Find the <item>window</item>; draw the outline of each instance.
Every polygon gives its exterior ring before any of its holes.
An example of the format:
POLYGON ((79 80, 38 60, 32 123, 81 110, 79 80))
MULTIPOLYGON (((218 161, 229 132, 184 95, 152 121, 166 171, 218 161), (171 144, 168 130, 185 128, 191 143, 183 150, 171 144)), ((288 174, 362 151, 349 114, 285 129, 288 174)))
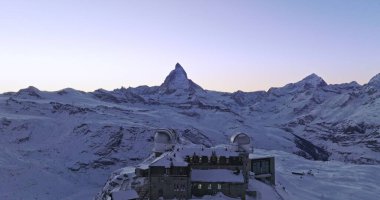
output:
POLYGON ((198 184, 198 189, 202 189, 202 184, 198 184))
POLYGON ((226 164, 226 157, 225 156, 221 156, 220 158, 219 156, 219 160, 218 163, 223 165, 226 164))
POLYGON ((209 191, 210 189, 211 191, 212 186, 210 183, 208 186, 209 191))
POLYGON ((211 156, 210 161, 211 164, 217 164, 218 160, 219 159, 215 156, 211 156))
POLYGON ((261 172, 264 173, 269 173, 269 161, 265 160, 261 162, 261 172))
POLYGON ((218 184, 217 186, 218 190, 221 190, 221 184, 218 184))
POLYGON ((208 163, 208 159, 209 160, 207 156, 202 156, 201 159, 201 163, 208 163))
POLYGON ((252 164, 252 170, 257 174, 265 174, 270 173, 270 164, 268 160, 257 160, 259 161, 254 161, 252 164))
POLYGON ((252 164, 253 172, 257 174, 261 174, 260 166, 259 162, 255 162, 252 164))
POLYGON ((161 189, 159 189, 158 194, 159 197, 163 197, 163 190, 161 189))
POLYGON ((229 162, 229 158, 226 158, 226 164, 230 163, 229 162))

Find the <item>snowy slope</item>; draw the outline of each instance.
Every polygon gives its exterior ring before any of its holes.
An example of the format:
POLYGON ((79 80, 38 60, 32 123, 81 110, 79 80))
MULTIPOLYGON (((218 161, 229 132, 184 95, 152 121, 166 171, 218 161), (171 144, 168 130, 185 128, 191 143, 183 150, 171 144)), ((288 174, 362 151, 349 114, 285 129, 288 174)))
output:
POLYGON ((379 198, 380 184, 380 174, 376 172, 380 170, 380 165, 362 165, 346 163, 338 161, 326 161, 328 162, 307 160, 296 155, 280 151, 256 150, 255 154, 260 155, 266 155, 270 154, 276 157, 276 190, 282 197, 283 199, 296 200, 301 200, 305 199, 312 200, 323 200, 350 199, 354 200, 356 199, 375 200, 379 198), (305 175, 301 176, 292 174, 292 172, 304 173, 305 175))
POLYGON ((321 78, 313 74, 298 82, 279 88, 273 88, 268 91, 229 93, 205 90, 189 79, 183 67, 178 64, 161 85, 152 87, 122 88, 109 91, 101 89, 88 93, 69 88, 54 92, 45 92, 32 87, 0 95, 0 177, 3 181, 0 185, 0 199, 24 199, 28 197, 39 199, 79 199, 84 196, 90 199, 98 192, 111 172, 122 167, 139 163, 150 154, 153 134, 156 128, 173 128, 185 139, 193 143, 211 146, 228 142, 229 136, 238 131, 244 132, 250 135, 256 148, 281 151, 297 154, 309 159, 324 160, 335 160, 352 163, 369 164, 380 164, 379 128, 380 98, 379 75, 375 76, 368 84, 362 86, 354 82, 345 84, 329 85, 321 78))

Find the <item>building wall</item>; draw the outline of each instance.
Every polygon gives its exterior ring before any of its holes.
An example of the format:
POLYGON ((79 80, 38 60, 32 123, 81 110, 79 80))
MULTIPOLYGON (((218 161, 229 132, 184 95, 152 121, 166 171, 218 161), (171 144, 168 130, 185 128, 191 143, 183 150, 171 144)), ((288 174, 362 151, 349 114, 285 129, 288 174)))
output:
POLYGON ((166 199, 175 199, 173 198, 182 199, 186 199, 191 198, 191 186, 189 177, 185 177, 181 176, 180 177, 170 176, 163 176, 161 177, 151 177, 150 180, 150 199, 158 199, 159 197, 163 197, 166 199))
POLYGON ((275 184, 275 161, 274 157, 266 157, 264 158, 255 158, 250 160, 250 167, 249 165, 250 171, 254 172, 256 177, 260 177, 260 175, 271 175, 269 176, 264 178, 260 178, 266 181, 267 181, 273 185, 275 184))
POLYGON ((180 199, 187 199, 191 197, 191 187, 189 174, 191 169, 187 167, 173 167, 169 168, 161 167, 150 167, 149 178, 149 183, 150 199, 157 199, 160 197, 167 199, 171 199, 175 198, 180 199))
POLYGON ((228 163, 225 162, 226 158, 227 157, 220 156, 220 157, 216 159, 216 162, 212 162, 212 158, 211 160, 209 157, 208 162, 199 162, 198 158, 190 160, 188 160, 190 165, 192 169, 200 169, 204 170, 211 169, 223 169, 234 170, 238 169, 242 172, 244 176, 245 182, 248 182, 248 178, 249 164, 248 154, 242 154, 238 157, 230 157, 228 163))
POLYGON ((206 195, 214 195, 220 192, 227 196, 234 198, 244 198, 245 196, 246 183, 222 183, 202 182, 192 182, 192 195, 199 197, 206 195))
POLYGON ((242 156, 227 157, 223 156, 199 156, 195 155, 193 156, 189 155, 191 156, 186 156, 185 161, 189 163, 190 165, 195 166, 209 165, 209 166, 213 165, 217 166, 234 166, 241 165, 243 164, 243 160, 242 156))
POLYGON ((229 158, 228 164, 225 161, 226 158, 222 156, 217 159, 217 162, 212 162, 212 159, 209 159, 208 162, 200 162, 196 160, 194 162, 190 162, 191 169, 200 169, 204 170, 211 169, 226 169, 234 171, 238 169, 243 175, 245 179, 245 183, 218 183, 192 182, 192 195, 200 197, 206 195, 213 195, 221 191, 225 195, 233 198, 237 198, 239 197, 243 199, 245 198, 245 191, 247 187, 248 177, 249 163, 248 154, 243 154, 238 157, 229 158), (219 190, 218 185, 219 184, 221 188, 219 190), (197 187, 201 184, 201 188, 197 187), (211 187, 209 190, 209 185, 211 187))
MULTIPOLYGON (((218 158, 210 156, 206 158, 200 158, 185 160, 189 163, 189 167, 185 168, 187 173, 184 174, 183 167, 179 173, 179 167, 172 166, 171 168, 152 166, 149 169, 149 183, 150 199, 157 199, 162 196, 165 199, 171 199, 175 198, 180 199, 188 199, 192 197, 192 195, 198 196, 211 195, 221 192, 226 196, 245 199, 245 192, 247 188, 248 177, 247 173, 250 168, 250 163, 248 158, 248 154, 243 154, 238 157, 234 157, 228 158, 228 162, 226 162, 226 158, 222 156, 218 158), (210 169, 226 169, 234 171, 238 169, 244 175, 245 181, 244 183, 206 183, 192 182, 190 175, 191 169, 201 169, 205 170, 210 169), (202 184, 201 188, 197 188, 199 184, 202 184), (211 187, 209 190, 209 184, 211 187)), ((142 175, 143 171, 141 171, 142 175)))

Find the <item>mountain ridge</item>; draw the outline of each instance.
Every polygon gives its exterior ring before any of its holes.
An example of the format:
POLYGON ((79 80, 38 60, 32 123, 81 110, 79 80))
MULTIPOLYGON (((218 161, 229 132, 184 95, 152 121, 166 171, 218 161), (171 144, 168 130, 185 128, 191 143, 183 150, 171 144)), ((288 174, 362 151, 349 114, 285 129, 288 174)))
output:
MULTIPOLYGON (((193 89, 204 90, 203 88, 194 82, 190 79, 189 79, 186 71, 179 62, 177 63, 174 68, 166 77, 161 85, 157 86, 151 86, 143 85, 135 87, 127 87, 133 89, 142 88, 140 87, 147 88, 152 88, 162 90, 164 94, 166 90, 170 90, 168 93, 175 91, 177 89, 182 89, 186 90, 193 89), (174 83, 180 83, 177 85, 174 83), (175 81, 179 78, 179 80, 175 81)), ((298 85, 296 84, 302 85, 309 84, 311 88, 328 86, 335 85, 335 86, 340 85, 354 84, 358 86, 371 85, 378 87, 380 87, 380 73, 376 74, 370 79, 368 83, 361 85, 354 81, 347 83, 327 84, 321 77, 314 73, 311 73, 300 80, 296 82, 287 84, 283 86, 279 87, 273 87, 264 92, 268 92, 274 89, 283 88, 289 85, 298 85)), ((23 92, 27 91, 34 92, 44 92, 33 86, 28 86, 27 88, 21 89, 17 92, 23 92)), ((228 93, 243 92, 245 93, 260 92, 265 90, 253 91, 243 91, 239 90, 232 92, 221 91, 213 90, 208 90, 207 91, 228 93)), ((70 90, 74 91, 85 92, 83 91, 72 88, 64 88, 55 92, 66 90, 70 90)), ((6 92, 2 94, 10 94, 15 92, 6 92)), ((99 90, 105 90, 100 88, 92 92, 99 90)), ((90 91, 86 93, 91 93, 90 91)), ((120 89, 124 87, 118 88, 120 89)))
POLYGON ((110 91, 101 89, 91 92, 84 92, 72 89, 64 89, 53 92, 40 91, 32 86, 17 92, 0 94, 0 155, 4 162, 0 161, 0 175, 6 184, 0 185, 0 199, 9 199, 8 193, 20 187, 27 188, 14 194, 21 199, 31 194, 37 194, 31 198, 55 199, 64 198, 68 191, 87 190, 93 195, 97 192, 111 172, 127 165, 137 164, 150 155, 152 142, 155 128, 172 128, 180 135, 181 141, 208 146, 228 143, 230 135, 237 132, 247 133, 252 139, 255 148, 282 151, 298 155, 311 160, 334 160, 358 164, 375 165, 380 164, 380 90, 371 84, 360 85, 353 83, 325 85, 323 79, 313 74, 297 82, 266 91, 248 92, 237 91, 232 93, 200 89, 192 85, 185 71, 178 67, 173 74, 179 76, 170 78, 160 86, 145 86, 121 88, 110 91), (46 184, 58 179, 57 184, 46 184), (17 180, 10 174, 19 174, 17 180), (29 174, 40 174, 36 178, 29 174), (30 187, 31 182, 39 183, 30 187), (175 91, 166 92, 167 88, 175 91), (86 189, 87 184, 92 186, 86 189))

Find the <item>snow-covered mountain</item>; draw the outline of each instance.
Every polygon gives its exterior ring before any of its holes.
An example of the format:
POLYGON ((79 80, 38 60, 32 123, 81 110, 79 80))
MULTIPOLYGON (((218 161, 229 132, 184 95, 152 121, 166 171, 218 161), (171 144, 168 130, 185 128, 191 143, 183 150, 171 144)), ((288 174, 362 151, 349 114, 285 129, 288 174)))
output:
POLYGON ((138 163, 150 154, 155 129, 169 127, 175 129, 183 139, 198 144, 209 146, 228 142, 229 136, 238 131, 244 132, 250 135, 256 148, 293 153, 312 160, 336 160, 340 162, 380 165, 380 73, 372 78, 368 84, 360 85, 355 82, 332 85, 327 84, 321 77, 313 74, 296 83, 292 83, 280 88, 272 88, 268 91, 227 93, 206 90, 190 80, 182 66, 179 63, 160 86, 148 87, 122 88, 109 91, 101 89, 88 93, 69 88, 54 92, 47 92, 31 87, 15 92, 0 94, 0 177, 3 181, 0 185, 0 199, 91 199, 98 192, 111 172, 120 168, 138 163))
POLYGON ((177 63, 174 70, 170 72, 170 73, 166 78, 164 82, 160 87, 159 89, 161 93, 167 94, 171 94, 177 92, 187 92, 190 94, 192 94, 198 91, 199 92, 204 90, 199 86, 200 85, 195 84, 192 80, 188 79, 187 74, 183 68, 179 63, 177 63))

